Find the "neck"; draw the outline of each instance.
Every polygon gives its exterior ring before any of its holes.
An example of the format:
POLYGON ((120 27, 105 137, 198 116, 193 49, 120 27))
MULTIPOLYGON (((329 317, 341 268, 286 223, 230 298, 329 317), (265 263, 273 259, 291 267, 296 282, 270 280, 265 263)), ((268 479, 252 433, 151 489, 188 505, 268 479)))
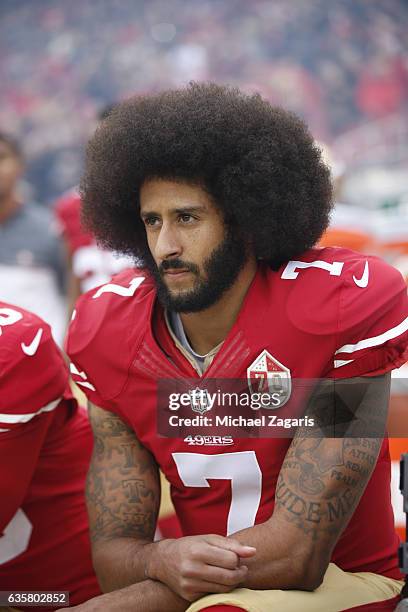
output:
POLYGON ((204 355, 224 340, 232 327, 237 317, 246 294, 256 273, 257 267, 257 263, 255 259, 251 258, 241 271, 232 287, 224 293, 218 302, 207 309, 196 313, 183 313, 180 315, 185 332, 194 351, 200 355, 204 355))
POLYGON ((12 195, 1 197, 0 195, 0 224, 1 224, 8 220, 20 206, 20 203, 13 193, 12 195))

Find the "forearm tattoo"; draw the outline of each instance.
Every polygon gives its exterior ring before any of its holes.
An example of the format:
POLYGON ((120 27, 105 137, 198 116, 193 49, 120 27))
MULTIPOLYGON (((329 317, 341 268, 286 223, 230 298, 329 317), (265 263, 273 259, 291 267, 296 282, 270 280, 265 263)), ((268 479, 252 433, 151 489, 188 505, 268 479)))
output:
POLYGON ((86 496, 90 522, 91 541, 104 540, 116 537, 131 537, 153 540, 160 498, 160 484, 157 466, 151 455, 140 443, 131 429, 116 415, 96 409, 91 404, 89 414, 94 434, 94 448, 86 485, 86 496))
MULTIPOLYGON (((354 402, 347 397, 347 408, 357 417, 349 422, 346 429, 348 437, 327 438, 328 423, 333 422, 332 408, 336 409, 336 401, 331 405, 324 400, 323 393, 308 411, 319 424, 314 431, 304 427, 299 428, 289 448, 279 475, 275 495, 276 508, 283 513, 288 521, 295 524, 305 534, 315 540, 321 538, 336 541, 350 519, 365 489, 376 463, 382 442, 382 437, 359 437, 364 427, 364 423, 374 424, 376 435, 383 436, 386 422, 388 390, 387 379, 376 378, 371 380, 357 379, 358 393, 354 402)), ((344 407, 344 397, 350 394, 350 382, 346 380, 342 387, 339 383, 339 397, 344 407)))

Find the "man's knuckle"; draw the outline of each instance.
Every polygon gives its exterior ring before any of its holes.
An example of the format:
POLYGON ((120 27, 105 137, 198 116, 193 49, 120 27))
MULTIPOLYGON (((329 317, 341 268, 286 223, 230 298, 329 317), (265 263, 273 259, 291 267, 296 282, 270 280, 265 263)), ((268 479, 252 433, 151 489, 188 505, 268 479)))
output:
POLYGON ((187 563, 183 563, 180 567, 180 573, 182 577, 182 578, 187 577, 188 577, 188 574, 189 568, 187 563))
POLYGON ((193 601, 195 597, 195 592, 191 585, 187 580, 184 584, 184 587, 181 583, 180 594, 181 596, 188 601, 193 601))
POLYGON ((231 551, 226 551, 226 559, 229 564, 234 568, 235 568, 238 562, 238 559, 237 554, 231 551))
POLYGON ((181 577, 179 584, 180 588, 183 592, 188 592, 190 589, 190 582, 188 578, 181 577))
POLYGON ((224 577, 222 581, 223 584, 234 587, 242 581, 243 576, 242 574, 238 572, 232 571, 233 572, 228 572, 224 577))
POLYGON ((229 586, 233 586, 236 585, 240 581, 237 576, 233 574, 230 574, 225 577, 224 583, 229 586))
POLYGON ((192 579, 196 577, 197 573, 193 565, 188 565, 185 571, 184 575, 188 580, 192 579))
POLYGON ((194 559, 195 559, 199 558, 201 553, 202 553, 202 545, 198 543, 196 544, 191 545, 190 552, 190 557, 194 559))

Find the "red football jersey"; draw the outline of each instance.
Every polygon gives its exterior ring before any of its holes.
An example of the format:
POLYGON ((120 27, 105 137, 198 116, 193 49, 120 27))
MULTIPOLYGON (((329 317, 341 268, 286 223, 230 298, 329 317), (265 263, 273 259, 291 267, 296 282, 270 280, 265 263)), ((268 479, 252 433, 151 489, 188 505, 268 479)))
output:
MULTIPOLYGON (((36 316, 18 307, 0 301, 0 579, 0 590, 48 590, 69 591, 71 604, 78 604, 100 593, 92 565, 87 516, 84 496, 85 478, 92 450, 92 435, 85 410, 79 408, 69 389, 67 368, 60 352, 52 338, 49 326, 36 316)), ((62 607, 57 603, 41 609, 50 610, 62 607)))
MULTIPOLYGON (((172 498, 185 535, 208 533, 209 528, 223 535, 266 521, 273 513, 276 481, 291 440, 287 438, 210 439, 211 445, 196 446, 191 438, 167 438, 158 436, 156 404, 159 379, 199 378, 197 372, 175 345, 167 329, 161 307, 157 304, 154 282, 141 269, 120 274, 110 283, 80 298, 70 329, 67 346, 74 378, 94 404, 117 414, 134 429, 138 438, 152 453, 171 485, 172 498)), ((289 262, 276 272, 261 263, 248 291, 236 321, 203 378, 247 379, 250 370, 261 371, 265 357, 285 370, 293 379, 340 378, 384 373, 402 364, 407 358, 408 323, 406 286, 400 273, 375 257, 365 257, 345 249, 310 249, 298 260, 289 262)), ((377 464, 359 505, 334 550, 332 560, 346 571, 371 571, 398 578, 397 545, 390 496, 390 467, 388 441, 384 441, 377 464)))
POLYGON ((81 199, 76 189, 72 189, 62 196, 55 204, 55 212, 65 241, 72 259, 72 269, 74 274, 80 281, 81 292, 84 292, 109 280, 111 276, 134 264, 128 257, 116 255, 112 252, 98 247, 92 234, 84 229, 81 222, 81 199))
POLYGON ((80 216, 81 200, 77 189, 73 188, 61 196, 55 204, 55 213, 60 224, 62 233, 67 243, 70 254, 73 255, 79 248, 87 246, 93 245, 95 241, 92 235, 83 228, 80 216))

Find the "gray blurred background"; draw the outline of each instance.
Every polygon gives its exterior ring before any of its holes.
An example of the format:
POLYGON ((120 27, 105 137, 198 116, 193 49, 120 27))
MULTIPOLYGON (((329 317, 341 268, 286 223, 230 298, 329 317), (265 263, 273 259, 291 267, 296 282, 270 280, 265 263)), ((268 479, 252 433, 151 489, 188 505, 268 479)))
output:
POLYGON ((391 206, 407 192, 406 175, 408 156, 407 134, 408 85, 408 3, 403 0, 110 0, 0 0, 0 129, 7 129, 21 140, 28 160, 27 177, 33 199, 48 204, 63 191, 77 182, 81 171, 83 145, 92 129, 95 115, 103 105, 139 93, 145 93, 195 80, 211 80, 236 84, 249 91, 259 91, 272 102, 294 110, 306 120, 316 138, 330 144, 333 156, 355 175, 346 190, 347 198, 368 206, 391 206), (387 166, 392 173, 388 176, 369 177, 371 168, 378 164, 387 166), (369 184, 367 193, 361 189, 362 178, 369 184))

